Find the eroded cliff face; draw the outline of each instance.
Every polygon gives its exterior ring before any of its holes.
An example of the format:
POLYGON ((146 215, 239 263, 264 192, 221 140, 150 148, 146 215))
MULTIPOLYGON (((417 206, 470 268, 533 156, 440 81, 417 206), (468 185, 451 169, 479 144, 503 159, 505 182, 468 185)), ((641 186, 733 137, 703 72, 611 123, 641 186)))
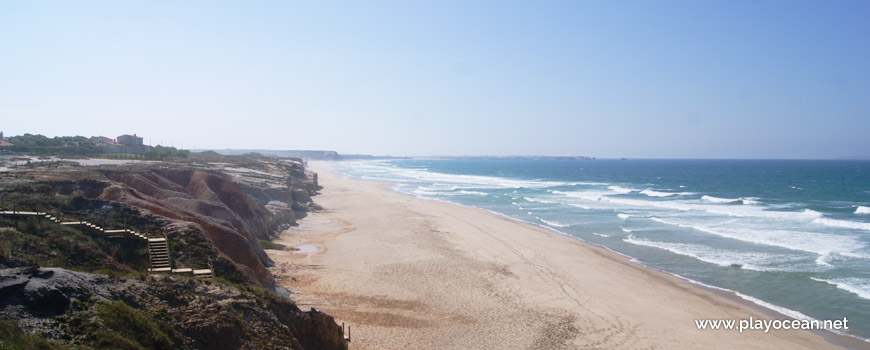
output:
POLYGON ((272 229, 268 224, 272 219, 272 213, 259 206, 235 183, 222 176, 198 170, 172 170, 168 169, 143 172, 104 172, 107 178, 118 183, 105 189, 96 199, 122 202, 130 205, 148 210, 155 214, 169 218, 198 224, 218 250, 239 266, 240 270, 249 278, 263 285, 271 285, 275 283, 266 267, 273 264, 261 247, 258 238, 268 238, 272 229))
MULTIPOLYGON (((258 159, 236 164, 217 163, 201 164, 183 164, 161 163, 134 166, 93 168, 85 167, 72 167, 68 169, 35 169, 30 171, 3 173, 6 180, 48 187, 46 195, 53 194, 85 198, 93 201, 123 203, 157 216, 200 231, 217 251, 219 260, 216 264, 231 264, 244 280, 264 286, 271 286, 275 283, 268 269, 273 263, 261 247, 259 240, 274 238, 280 232, 295 224, 297 214, 320 208, 311 199, 318 189, 316 174, 306 171, 300 160, 276 159, 258 159)), ((170 235, 173 231, 165 227, 146 233, 152 236, 170 235)), ((204 268, 208 266, 176 266, 181 267, 204 268)), ((91 208, 91 215, 100 215, 91 208)))
POLYGON ((0 320, 11 320, 23 331, 63 343, 98 348, 117 343, 118 339, 137 343, 146 348, 201 349, 347 349, 341 329, 330 316, 314 310, 301 312, 291 300, 255 286, 274 287, 274 281, 266 267, 272 263, 260 246, 260 239, 269 239, 296 222, 296 214, 319 208, 311 199, 317 190, 316 175, 305 171, 300 161, 280 159, 235 160, 232 164, 155 163, 119 166, 86 167, 64 164, 0 173, 0 187, 5 201, 16 200, 19 210, 37 210, 63 214, 66 219, 90 221, 111 229, 129 227, 152 237, 167 236, 174 267, 204 268, 212 263, 217 276, 224 279, 202 280, 172 275, 150 275, 143 273, 148 265, 147 244, 84 228, 53 224, 42 218, 0 218, 0 320), (118 319, 140 318, 131 326, 148 326, 132 330, 118 319), (57 268, 38 268, 36 262, 57 268), (96 273, 73 272, 69 269, 96 273))

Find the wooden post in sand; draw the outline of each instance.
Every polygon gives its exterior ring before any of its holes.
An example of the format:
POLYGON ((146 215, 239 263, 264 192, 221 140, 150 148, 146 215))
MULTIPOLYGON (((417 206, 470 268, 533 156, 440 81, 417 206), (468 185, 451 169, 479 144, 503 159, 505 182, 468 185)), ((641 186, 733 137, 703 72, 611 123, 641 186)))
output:
MULTIPOLYGON (((347 329, 347 332, 344 336, 345 341, 349 343, 351 342, 351 335, 350 326, 347 326, 346 331, 347 329)), ((342 325, 342 329, 344 332, 345 328, 345 324, 343 321, 342 325)))

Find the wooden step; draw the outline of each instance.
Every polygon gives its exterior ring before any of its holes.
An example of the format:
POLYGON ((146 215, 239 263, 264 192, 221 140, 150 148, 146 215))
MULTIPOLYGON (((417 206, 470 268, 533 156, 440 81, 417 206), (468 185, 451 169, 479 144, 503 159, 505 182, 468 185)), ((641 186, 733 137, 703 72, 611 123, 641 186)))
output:
POLYGON ((192 272, 195 277, 208 278, 209 278, 213 277, 213 273, 211 269, 196 269, 198 270, 193 270, 192 272))

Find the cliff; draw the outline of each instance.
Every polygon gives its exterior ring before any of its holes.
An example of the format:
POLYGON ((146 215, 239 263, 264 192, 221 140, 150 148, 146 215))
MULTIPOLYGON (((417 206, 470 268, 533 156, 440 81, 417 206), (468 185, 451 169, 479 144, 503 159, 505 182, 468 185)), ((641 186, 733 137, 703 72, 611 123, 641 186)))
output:
POLYGON ((197 224, 222 255, 226 256, 235 263, 246 277, 263 285, 275 284, 266 267, 272 263, 260 247, 258 238, 269 238, 271 227, 267 226, 267 222, 271 221, 271 213, 260 207, 242 191, 238 184, 231 182, 224 177, 197 170, 177 170, 167 169, 142 172, 108 171, 104 174, 109 179, 125 186, 114 184, 106 188, 96 199, 122 202, 164 217, 197 224))
POLYGON ((272 263, 259 244, 294 224, 298 214, 320 208, 311 200, 318 188, 316 174, 306 171, 301 161, 293 159, 250 159, 242 157, 222 162, 151 163, 117 166, 80 166, 75 163, 57 162, 45 165, 38 164, 0 173, 1 208, 59 213, 68 220, 86 220, 107 228, 130 228, 149 236, 167 238, 173 268, 213 268, 215 280, 203 280, 173 275, 148 275, 148 243, 75 226, 63 226, 40 217, 0 216, 0 333, 31 334, 62 344, 100 348, 110 344, 124 348, 223 349, 347 349, 341 330, 330 316, 314 311, 301 311, 290 300, 267 290, 280 291, 266 267, 272 263))
POLYGON ((181 231, 199 231, 206 242, 216 249, 216 256, 203 256, 199 266, 172 266, 203 268, 212 260, 232 276, 239 275, 241 279, 263 286, 275 285, 267 267, 273 264, 260 246, 259 239, 268 240, 295 223, 297 214, 320 208, 311 199, 318 189, 316 174, 306 171, 299 160, 287 159, 248 159, 243 162, 196 164, 154 163, 132 166, 87 167, 56 165, 52 168, 38 167, 31 169, 0 173, 0 179, 13 195, 18 191, 31 191, 34 186, 42 188, 39 201, 28 197, 22 199, 22 205, 44 210, 52 206, 51 202, 60 198, 76 199, 77 205, 64 208, 68 215, 98 223, 105 219, 104 207, 111 203, 123 203, 136 210, 118 223, 156 237, 165 236, 171 240, 178 238, 181 231), (145 227, 141 227, 145 221, 151 222, 145 227))

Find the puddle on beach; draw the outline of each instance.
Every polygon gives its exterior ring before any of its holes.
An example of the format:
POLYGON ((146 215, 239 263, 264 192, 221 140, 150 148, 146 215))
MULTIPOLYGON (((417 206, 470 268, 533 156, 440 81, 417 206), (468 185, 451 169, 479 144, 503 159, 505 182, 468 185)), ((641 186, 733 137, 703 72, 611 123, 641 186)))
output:
POLYGON ((303 254, 314 253, 319 251, 318 247, 312 244, 302 244, 304 245, 297 246, 296 249, 291 253, 295 254, 303 254))

